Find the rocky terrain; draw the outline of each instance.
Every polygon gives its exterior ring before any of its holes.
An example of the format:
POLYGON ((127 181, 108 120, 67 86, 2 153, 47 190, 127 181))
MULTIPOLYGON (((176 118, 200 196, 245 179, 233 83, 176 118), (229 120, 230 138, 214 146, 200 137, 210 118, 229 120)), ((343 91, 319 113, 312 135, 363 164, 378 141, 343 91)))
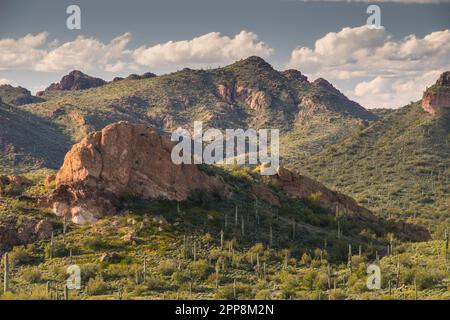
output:
POLYGON ((74 70, 62 78, 59 83, 53 83, 43 91, 38 92, 37 95, 40 96, 46 95, 45 94, 50 91, 75 90, 83 90, 98 87, 108 83, 102 79, 89 76, 78 70, 74 70))

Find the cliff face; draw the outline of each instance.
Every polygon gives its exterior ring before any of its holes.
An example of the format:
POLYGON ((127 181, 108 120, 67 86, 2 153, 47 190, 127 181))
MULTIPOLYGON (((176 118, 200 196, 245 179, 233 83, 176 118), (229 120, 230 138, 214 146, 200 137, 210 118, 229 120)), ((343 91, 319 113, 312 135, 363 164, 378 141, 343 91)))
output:
POLYGON ((425 111, 429 113, 434 114, 439 110, 445 108, 450 108, 450 71, 442 73, 436 83, 436 84, 429 88, 425 91, 422 100, 422 107, 425 111))
POLYGON ((427 112, 433 114, 435 114, 439 109, 444 108, 450 108, 450 92, 425 92, 423 97, 422 100, 422 108, 427 112))

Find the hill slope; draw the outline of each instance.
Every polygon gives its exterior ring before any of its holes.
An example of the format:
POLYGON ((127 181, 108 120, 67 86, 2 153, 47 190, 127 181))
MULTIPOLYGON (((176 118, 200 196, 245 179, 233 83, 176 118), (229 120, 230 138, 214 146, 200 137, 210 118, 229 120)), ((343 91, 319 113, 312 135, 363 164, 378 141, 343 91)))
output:
POLYGON ((310 175, 340 191, 351 195, 366 206, 381 215, 393 215, 407 221, 413 221, 427 225, 434 230, 439 229, 442 234, 444 226, 450 222, 448 195, 450 159, 449 139, 450 135, 450 111, 444 110, 435 116, 424 111, 419 103, 413 103, 394 112, 360 132, 345 139, 308 159, 304 158, 290 164, 290 166, 302 168, 301 172, 310 175))
POLYGON ((27 112, 6 104, 0 101, 0 172, 8 172, 17 171, 44 166, 52 168, 56 168, 60 165, 65 154, 70 140, 62 134, 59 128, 54 124, 49 121, 27 112))

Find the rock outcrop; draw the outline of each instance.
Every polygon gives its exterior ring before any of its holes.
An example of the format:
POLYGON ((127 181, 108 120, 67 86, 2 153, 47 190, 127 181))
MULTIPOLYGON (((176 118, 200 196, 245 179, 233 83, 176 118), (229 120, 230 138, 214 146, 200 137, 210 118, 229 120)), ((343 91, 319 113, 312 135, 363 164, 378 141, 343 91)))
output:
POLYGON ((0 193, 5 192, 19 193, 23 191, 26 187, 30 185, 31 183, 27 178, 17 175, 11 175, 7 176, 3 175, 0 175, 0 193))
POLYGON ((299 71, 294 69, 289 69, 282 72, 282 73, 287 79, 291 80, 295 80, 301 82, 308 82, 308 78, 299 71))
POLYGON ((49 204, 57 215, 65 215, 69 217, 76 223, 92 222, 107 214, 113 214, 120 199, 126 196, 133 196, 148 199, 165 199, 183 201, 195 190, 199 189, 207 191, 217 189, 226 189, 225 184, 217 178, 208 176, 194 165, 175 165, 171 159, 171 152, 173 144, 168 138, 162 137, 151 127, 141 124, 133 124, 126 122, 119 122, 106 127, 101 131, 90 134, 68 152, 63 165, 57 174, 56 181, 57 189, 48 199, 49 204))
POLYGON ((425 91, 422 100, 422 108, 427 112, 433 114, 437 112, 441 109, 450 109, 450 70, 442 74, 434 85, 425 91))
POLYGON ((319 205, 334 212, 337 207, 344 209, 349 213, 366 214, 371 214, 370 210, 358 205, 354 199, 338 192, 332 191, 320 183, 312 179, 282 167, 279 167, 276 175, 272 176, 272 183, 290 196, 301 198, 316 198, 319 205))
POLYGON ((50 237, 53 231, 53 224, 48 220, 31 218, 27 218, 23 221, 19 222, 15 220, 11 219, 8 221, 3 221, 0 225, 0 254, 6 250, 10 250, 13 246, 26 244, 37 240, 41 240, 50 237))
POLYGON ((106 84, 107 82, 102 79, 89 76, 78 70, 74 70, 67 75, 62 78, 59 83, 53 83, 46 89, 37 93, 38 96, 41 96, 50 91, 71 90, 82 90, 101 86, 106 84))

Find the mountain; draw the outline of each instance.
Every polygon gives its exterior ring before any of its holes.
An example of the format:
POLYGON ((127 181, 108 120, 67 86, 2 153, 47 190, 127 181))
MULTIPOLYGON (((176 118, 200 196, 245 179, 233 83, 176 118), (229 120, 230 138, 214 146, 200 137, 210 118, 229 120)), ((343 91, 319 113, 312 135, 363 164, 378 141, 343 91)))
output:
POLYGON ((36 93, 40 96, 42 96, 49 92, 54 91, 59 91, 70 90, 68 91, 77 90, 83 90, 98 87, 108 83, 104 80, 99 78, 92 77, 78 70, 74 70, 62 78, 59 83, 53 83, 43 91, 36 93))
POLYGON ((0 172, 6 172, 19 171, 23 169, 37 168, 42 166, 55 168, 59 166, 67 150, 67 147, 70 142, 55 124, 47 120, 4 103, 0 99, 0 172))
POLYGON ((160 129, 170 131, 179 126, 188 127, 196 120, 204 121, 204 127, 231 128, 277 128, 294 144, 293 148, 312 153, 317 152, 326 144, 334 141, 356 129, 365 127, 378 117, 347 98, 323 78, 311 83, 299 71, 289 70, 282 72, 276 70, 269 64, 259 57, 250 57, 222 68, 203 70, 184 69, 180 71, 159 76, 151 74, 114 81, 91 90, 51 90, 45 95, 46 101, 36 105, 24 106, 25 110, 47 118, 61 126, 77 142, 89 132, 101 129, 108 124, 122 120, 151 124, 160 129))
POLYGON ((450 88, 447 81, 449 73, 445 72, 439 79, 435 85, 425 91, 423 100, 387 113, 383 117, 366 128, 327 147, 321 152, 311 157, 300 157, 288 164, 290 167, 301 168, 302 171, 335 189, 350 195, 379 215, 387 217, 395 217, 427 226, 438 235, 442 235, 449 223, 448 206, 450 155, 450 103, 447 99, 450 95, 450 88))
POLYGON ((44 99, 31 95, 30 91, 24 88, 20 87, 14 87, 10 85, 0 85, 0 99, 5 103, 10 105, 17 106, 25 104, 40 102, 44 101, 44 99))

